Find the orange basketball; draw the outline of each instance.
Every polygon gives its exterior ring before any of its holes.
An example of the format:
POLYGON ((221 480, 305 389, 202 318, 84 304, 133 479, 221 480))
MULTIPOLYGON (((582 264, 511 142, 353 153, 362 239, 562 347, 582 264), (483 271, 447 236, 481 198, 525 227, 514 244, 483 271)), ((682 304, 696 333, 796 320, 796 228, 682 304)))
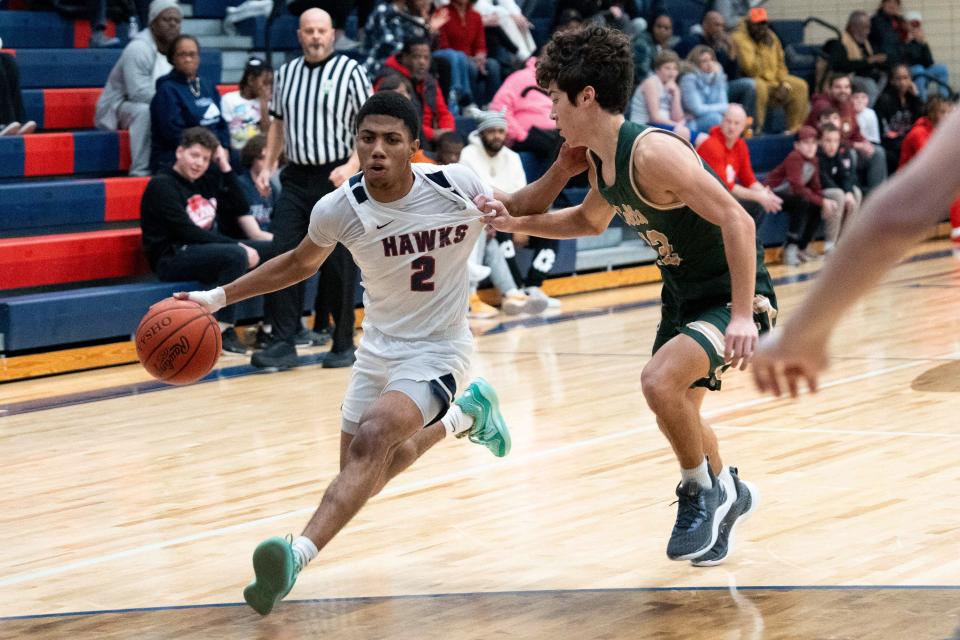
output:
POLYGON ((221 353, 221 334, 216 319, 199 304, 193 301, 168 298, 151 306, 138 326, 135 339, 138 358, 146 370, 157 379, 170 384, 179 385, 192 383, 202 378, 211 371, 221 353))

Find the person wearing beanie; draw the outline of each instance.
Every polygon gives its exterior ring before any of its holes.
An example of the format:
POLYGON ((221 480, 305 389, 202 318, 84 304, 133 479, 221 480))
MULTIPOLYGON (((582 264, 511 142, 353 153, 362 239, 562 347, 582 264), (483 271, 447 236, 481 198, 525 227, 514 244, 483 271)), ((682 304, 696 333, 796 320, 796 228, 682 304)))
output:
POLYGON ((130 176, 149 175, 151 139, 150 103, 155 93, 156 80, 173 69, 166 56, 170 44, 179 36, 183 14, 176 0, 152 0, 148 13, 148 27, 132 38, 109 74, 104 90, 97 102, 94 122, 97 129, 114 131, 121 129, 129 129, 131 155, 130 176))

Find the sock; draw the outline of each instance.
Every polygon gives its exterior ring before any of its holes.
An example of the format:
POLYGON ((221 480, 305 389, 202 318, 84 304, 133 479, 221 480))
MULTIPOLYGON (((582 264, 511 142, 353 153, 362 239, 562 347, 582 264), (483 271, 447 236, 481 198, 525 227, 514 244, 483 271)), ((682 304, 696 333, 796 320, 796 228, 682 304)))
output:
POLYGON ((697 467, 690 469, 681 469, 682 481, 681 480, 682 487, 692 481, 696 481, 701 488, 710 489, 713 485, 708 470, 708 464, 705 457, 697 467))
POLYGON ((218 325, 221 332, 222 333, 226 331, 228 329, 233 327, 234 326, 228 323, 218 321, 218 325))
POLYGON ((473 427, 474 421, 473 417, 464 413, 459 405, 453 404, 447 412, 441 419, 441 423, 443 424, 448 435, 455 435, 467 432, 473 427))
POLYGON ((292 545, 292 549, 300 570, 307 566, 318 554, 318 550, 313 542, 308 537, 300 536, 293 540, 292 545))
POLYGON ((720 473, 716 477, 719 483, 723 485, 728 491, 734 491, 734 496, 736 496, 735 487, 729 466, 723 466, 720 473))
POLYGON ((521 295, 526 296, 519 288, 513 288, 503 293, 503 297, 508 297, 512 296, 521 295))

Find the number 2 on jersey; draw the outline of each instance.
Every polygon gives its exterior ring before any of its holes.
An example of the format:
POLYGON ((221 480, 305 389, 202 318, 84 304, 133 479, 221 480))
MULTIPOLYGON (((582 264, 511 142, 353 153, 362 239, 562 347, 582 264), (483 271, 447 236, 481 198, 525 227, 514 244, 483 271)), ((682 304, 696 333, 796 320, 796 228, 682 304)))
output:
POLYGON ((435 273, 435 260, 433 256, 424 255, 414 260, 411 264, 413 271, 411 275, 411 290, 425 292, 434 291, 435 285, 431 280, 435 273))

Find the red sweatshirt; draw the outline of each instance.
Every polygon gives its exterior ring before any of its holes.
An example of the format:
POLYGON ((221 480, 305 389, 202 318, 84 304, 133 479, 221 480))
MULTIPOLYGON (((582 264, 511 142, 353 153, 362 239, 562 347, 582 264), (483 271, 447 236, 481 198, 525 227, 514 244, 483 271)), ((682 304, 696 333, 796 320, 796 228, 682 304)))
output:
POLYGON ((487 50, 482 19, 478 12, 468 5, 463 16, 451 5, 440 10, 447 12, 448 19, 438 32, 438 49, 452 49, 461 51, 472 57, 479 54, 486 54, 487 50))
POLYGON ((928 117, 920 117, 914 124, 902 142, 898 168, 902 167, 910 161, 927 143, 933 132, 933 125, 928 117))
POLYGON ((724 182, 728 190, 732 190, 736 183, 748 188, 758 181, 751 167, 749 152, 746 142, 742 139, 737 139, 732 148, 728 148, 720 126, 714 126, 710 130, 708 139, 701 143, 697 150, 699 154, 724 182))
POLYGON ((394 54, 385 61, 385 67, 391 69, 409 79, 413 85, 422 106, 422 126, 424 137, 432 142, 434 138, 434 129, 455 129, 456 125, 455 120, 448 108, 438 82, 432 77, 418 80, 413 78, 409 70, 399 62, 394 54))
POLYGON ((789 183, 789 193, 800 197, 817 206, 821 206, 823 201, 818 162, 816 158, 809 160, 803 157, 795 148, 783 162, 771 171, 766 177, 764 183, 776 192, 781 191, 784 184, 789 183))

